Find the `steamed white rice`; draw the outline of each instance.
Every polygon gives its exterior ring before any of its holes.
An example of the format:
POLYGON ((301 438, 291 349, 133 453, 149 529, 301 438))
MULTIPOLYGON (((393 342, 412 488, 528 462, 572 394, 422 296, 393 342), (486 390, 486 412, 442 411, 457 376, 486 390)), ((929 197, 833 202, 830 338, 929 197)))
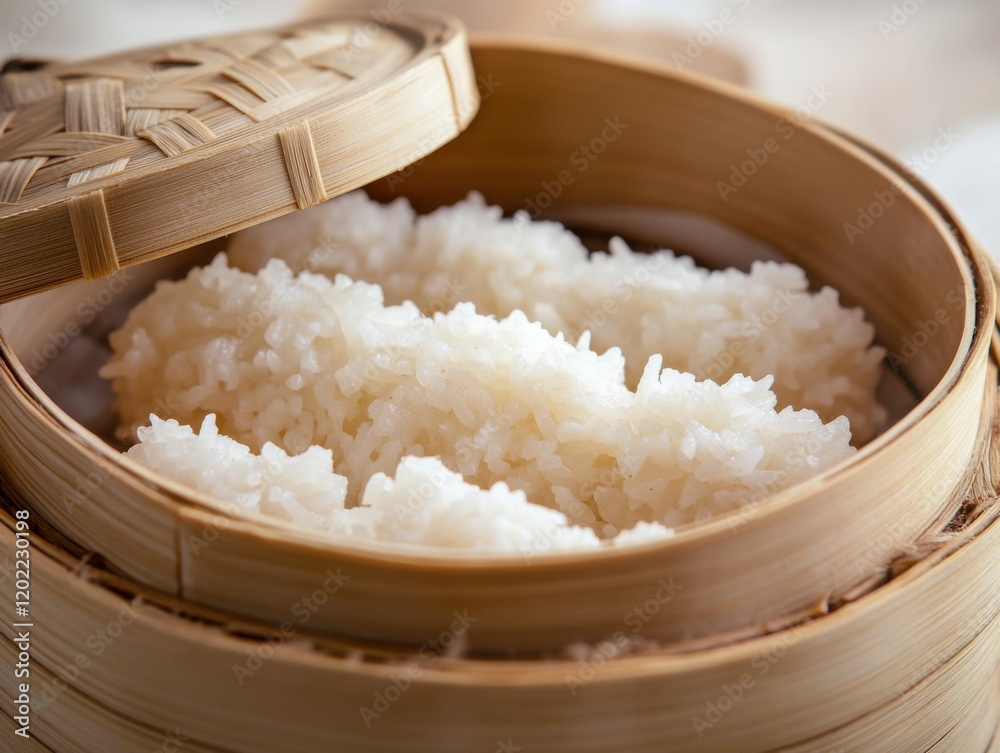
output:
POLYGON ((624 543, 666 536, 674 527, 705 520, 790 486, 851 456, 849 420, 840 417, 826 424, 811 410, 777 410, 771 379, 734 376, 721 384, 663 367, 660 355, 650 356, 634 391, 625 382, 625 360, 617 347, 596 354, 586 333, 574 345, 517 311, 502 319, 482 315, 468 302, 428 318, 411 303, 385 306, 380 286, 304 272, 297 275, 279 259, 253 274, 231 268, 222 254, 209 267, 193 270, 185 281, 161 283, 111 339, 114 354, 102 374, 113 379, 124 427, 141 442, 128 453, 137 461, 241 507, 340 535, 437 546, 520 552, 593 547, 625 530, 624 543), (176 421, 151 420, 151 413, 176 421))
MULTIPOLYGON (((257 453, 218 432, 214 415, 207 416, 198 433, 176 421, 152 418, 152 426, 138 429, 140 441, 127 456, 149 468, 247 512, 257 512, 335 535, 452 548, 477 549, 492 552, 519 552, 528 556, 538 552, 598 548, 601 541, 590 528, 570 526, 562 512, 528 502, 523 492, 512 490, 502 481, 485 490, 465 482, 460 475, 446 468, 438 458, 404 457, 391 477, 378 473, 369 480, 358 507, 345 508, 348 479, 333 472, 332 451, 315 446, 293 458, 270 442, 257 453)), ((635 531, 634 537, 660 538, 670 533, 661 526, 646 526, 635 531)))
POLYGON ((472 301, 479 312, 503 317, 518 309, 552 333, 562 332, 573 343, 587 330, 598 353, 617 346, 624 353, 628 385, 635 388, 651 355, 662 354, 665 366, 722 383, 737 373, 761 379, 772 375, 779 408, 814 409, 826 422, 846 415, 856 442, 864 443, 878 431, 887 416, 875 397, 884 349, 872 346, 874 331, 860 309, 841 308, 837 292, 828 287, 812 293, 802 269, 790 264, 756 262, 749 273, 733 270, 710 272, 665 250, 651 255, 633 253, 617 238, 610 245, 610 253, 589 255, 580 240, 557 222, 531 222, 524 212, 508 219, 474 192, 465 201, 418 218, 404 198, 383 206, 356 192, 238 233, 229 242, 232 265, 255 272, 271 258, 283 258, 291 267, 380 284, 389 304, 412 300, 425 313, 450 310, 457 302, 472 301))

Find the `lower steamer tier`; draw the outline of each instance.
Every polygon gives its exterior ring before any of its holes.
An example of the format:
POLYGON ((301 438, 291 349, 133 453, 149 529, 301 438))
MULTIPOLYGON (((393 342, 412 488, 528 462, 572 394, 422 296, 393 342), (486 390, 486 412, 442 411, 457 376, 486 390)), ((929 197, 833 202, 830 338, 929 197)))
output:
MULTIPOLYGON (((996 574, 1000 565, 1000 510, 997 481, 986 462, 972 489, 978 503, 965 505, 948 532, 918 544, 920 558, 895 563, 898 576, 821 617, 758 638, 712 648, 669 652, 651 647, 615 658, 614 637, 582 657, 523 660, 464 658, 454 650, 474 615, 457 615, 452 627, 415 652, 335 640, 309 631, 306 605, 337 586, 328 582, 293 606, 282 624, 253 622, 179 601, 91 565, 86 556, 57 547, 58 536, 44 525, 30 532, 30 742, 28 751, 70 752, 180 750, 202 753, 344 752, 348 753, 508 751, 556 753, 605 752, 886 753, 995 751, 1000 704, 1000 602, 996 597, 996 574)), ((4 620, 0 652, 6 671, 0 674, 7 736, 15 734, 19 688, 12 669, 19 660, 13 621, 4 620)), ((15 603, 16 506, 5 500, 0 529, 1 599, 15 603)))

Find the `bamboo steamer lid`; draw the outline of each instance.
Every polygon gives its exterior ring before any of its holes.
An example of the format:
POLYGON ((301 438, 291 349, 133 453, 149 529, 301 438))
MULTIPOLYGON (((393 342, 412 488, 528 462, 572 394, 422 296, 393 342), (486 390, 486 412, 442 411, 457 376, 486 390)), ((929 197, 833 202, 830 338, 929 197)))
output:
MULTIPOLYGON (((897 550, 944 526, 972 477, 995 314, 994 286, 985 261, 944 207, 888 160, 822 127, 803 123, 762 174, 722 205, 712 184, 749 145, 761 144, 788 113, 728 88, 660 66, 555 43, 484 38, 473 49, 476 68, 500 84, 466 133, 402 175, 406 193, 424 209, 459 198, 472 186, 509 210, 566 166, 567 155, 616 112, 630 128, 613 155, 591 164, 564 193, 557 210, 575 206, 593 221, 611 204, 638 213, 677 207, 716 216, 785 250, 814 279, 836 286, 852 304, 864 304, 884 343, 894 351, 956 291, 957 314, 902 372, 921 401, 849 463, 743 511, 684 531, 667 542, 634 548, 524 560, 379 549, 335 540, 259 516, 234 517, 216 502, 138 468, 60 408, 27 369, 30 351, 89 292, 78 286, 0 307, 0 467, 20 499, 62 532, 139 582, 207 606, 257 619, 279 621, 293 602, 331 568, 342 567, 352 580, 311 617, 314 630, 417 647, 449 624, 453 611, 471 608, 481 618, 468 640, 477 651, 550 651, 576 640, 596 641, 620 628, 627 615, 672 577, 684 588, 667 608, 650 615, 642 634, 656 641, 717 643, 762 632, 822 611, 867 581, 897 550), (845 244, 841 225, 864 199, 898 184, 895 210, 851 246, 845 244), (829 190, 815 185, 818 173, 835 183, 829 190), (903 245, 918 263, 897 252, 903 245)), ((149 281, 184 270, 192 259, 178 253, 133 270, 149 281)), ((399 177, 369 185, 373 194, 388 198, 399 177)))
POLYGON ((192 41, 69 64, 8 63, 0 82, 0 233, 5 251, 0 259, 0 302, 76 280, 102 278, 128 266, 173 252, 300 208, 311 206, 407 165, 459 134, 474 116, 479 102, 463 27, 455 20, 436 15, 397 16, 345 16, 266 31, 192 41))

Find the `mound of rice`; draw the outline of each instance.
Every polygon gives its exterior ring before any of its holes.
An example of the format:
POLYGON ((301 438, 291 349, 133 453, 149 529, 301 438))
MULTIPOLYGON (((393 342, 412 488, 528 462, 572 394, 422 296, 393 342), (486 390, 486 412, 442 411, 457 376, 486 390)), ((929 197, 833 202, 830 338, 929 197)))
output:
MULTIPOLYGON (((528 502, 523 492, 510 490, 504 482, 497 482, 488 491, 465 482, 460 475, 447 469, 438 458, 405 457, 398 465, 392 478, 378 472, 369 480, 359 506, 345 509, 348 479, 333 472, 332 451, 314 446, 293 458, 271 443, 265 444, 260 454, 219 433, 214 415, 207 416, 197 434, 189 427, 152 417, 152 426, 138 429, 140 442, 127 453, 130 458, 153 470, 247 512, 260 512, 302 527, 354 538, 498 552, 518 552, 528 556, 548 551, 599 548, 600 540, 591 529, 569 525, 563 513, 528 502)), ((645 528, 652 537, 670 535, 661 525, 645 528)))
POLYGON ((298 274, 276 259, 255 275, 233 268, 222 255, 181 282, 162 282, 111 339, 113 355, 102 375, 113 379, 123 425, 141 441, 130 453, 136 460, 241 506, 328 531, 376 539, 508 551, 532 537, 552 541, 552 548, 587 548, 595 545, 585 528, 607 539, 631 528, 625 542, 661 537, 676 526, 706 520, 794 484, 850 456, 850 430, 845 417, 824 424, 812 410, 777 410, 771 380, 734 376, 722 385, 663 367, 660 355, 650 357, 634 391, 625 384, 625 360, 617 347, 596 354, 586 333, 574 345, 516 311, 502 320, 480 314, 468 302, 428 318, 412 303, 385 306, 380 286, 305 272, 298 274), (390 512, 416 496, 420 515, 395 516, 390 512), (177 420, 140 431, 152 413, 177 420))
POLYGON ((841 308, 837 292, 828 287, 810 294, 804 271, 793 265, 756 261, 749 273, 733 270, 711 272, 665 250, 651 255, 633 253, 619 238, 610 243, 610 253, 589 255, 578 238, 556 222, 531 222, 524 212, 505 220, 499 207, 488 207, 480 195, 419 218, 403 198, 384 206, 372 201, 361 191, 235 234, 228 247, 233 266, 256 272, 271 258, 283 258, 291 267, 380 284, 389 304, 412 300, 425 313, 450 310, 458 302, 472 301, 479 312, 504 317, 518 309, 553 333, 561 332, 574 343, 587 330, 598 353, 616 346, 624 353, 629 386, 636 387, 650 355, 662 355, 666 366, 721 383, 738 373, 761 379, 772 375, 779 407, 812 408, 827 422, 841 415, 848 417, 855 441, 863 444, 877 432, 887 416, 875 397, 885 350, 872 346, 874 331, 860 309, 841 308))

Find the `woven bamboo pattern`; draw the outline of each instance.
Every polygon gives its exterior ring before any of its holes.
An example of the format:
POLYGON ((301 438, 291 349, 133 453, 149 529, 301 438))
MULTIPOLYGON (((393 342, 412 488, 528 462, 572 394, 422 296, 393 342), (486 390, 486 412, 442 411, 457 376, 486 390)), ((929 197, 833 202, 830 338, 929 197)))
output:
POLYGON ((0 204, 14 204, 125 171, 130 165, 154 163, 195 150, 243 128, 266 121, 310 101, 344 91, 391 72, 414 56, 413 44, 392 27, 374 36, 365 31, 363 23, 340 20, 277 31, 201 41, 95 60, 83 64, 9 65, 0 79, 0 204))
POLYGON ((400 168, 457 135, 477 112, 478 96, 462 25, 444 17, 397 15, 378 22, 367 16, 326 19, 288 28, 213 38, 125 53, 77 63, 8 62, 0 76, 0 226, 6 249, 0 264, 0 300, 26 295, 77 279, 101 279, 130 264, 185 248, 282 213, 310 206, 400 168), (192 204, 179 214, 165 196, 192 204), (193 189, 202 201, 185 198, 193 189))

